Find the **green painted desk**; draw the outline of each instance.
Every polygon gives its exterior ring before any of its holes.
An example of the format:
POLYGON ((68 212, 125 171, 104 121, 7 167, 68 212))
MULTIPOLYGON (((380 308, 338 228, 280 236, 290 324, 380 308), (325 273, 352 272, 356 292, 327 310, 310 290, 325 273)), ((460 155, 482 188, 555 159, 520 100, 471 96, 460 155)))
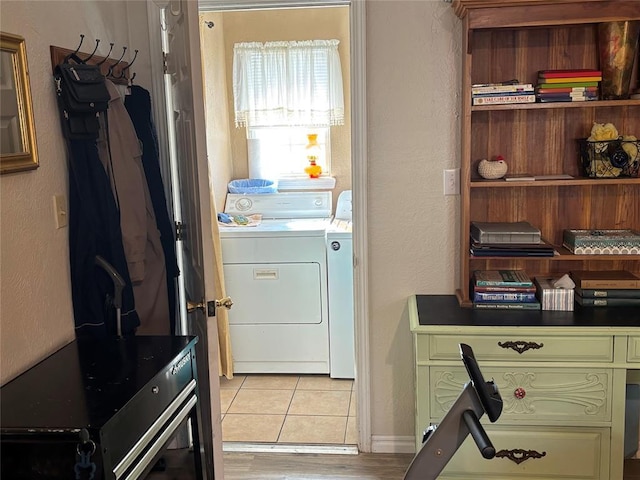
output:
POLYGON ((471 480, 486 479, 619 480, 623 477, 625 403, 627 376, 640 369, 640 308, 583 309, 572 312, 515 311, 481 311, 459 308, 455 295, 417 295, 409 298, 408 305, 415 360, 416 411, 415 434, 418 449, 425 428, 440 421, 469 378, 460 359, 458 345, 465 342, 472 347, 486 379, 495 379, 505 403, 502 415, 494 425, 483 416, 483 423, 497 451, 496 459, 484 460, 469 437, 441 474, 441 479, 471 480))

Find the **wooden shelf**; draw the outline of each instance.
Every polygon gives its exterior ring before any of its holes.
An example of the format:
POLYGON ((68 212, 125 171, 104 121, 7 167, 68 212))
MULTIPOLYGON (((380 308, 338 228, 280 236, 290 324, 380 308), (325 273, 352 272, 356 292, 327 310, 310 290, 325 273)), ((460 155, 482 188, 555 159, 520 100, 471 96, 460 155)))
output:
POLYGON ((470 107, 472 112, 481 111, 493 111, 516 110, 542 110, 557 109, 580 108, 602 108, 611 107, 634 106, 640 107, 640 100, 631 99, 627 100, 603 100, 579 102, 561 102, 539 103, 525 103, 515 104, 493 105, 479 105, 470 107))
POLYGON ((618 177, 616 178, 580 178, 556 180, 517 181, 512 181, 508 182, 503 179, 495 180, 472 179, 470 183, 470 188, 495 188, 534 187, 562 187, 585 186, 616 185, 640 185, 640 178, 634 178, 618 177))
POLYGON ((558 254, 552 257, 522 256, 520 257, 494 256, 483 256, 479 257, 473 256, 469 257, 470 261, 497 260, 523 260, 535 262, 536 261, 608 261, 617 260, 621 261, 626 260, 637 260, 639 255, 597 255, 575 254, 563 247, 554 247, 558 254))
MULTIPOLYGON (((463 21, 463 62, 461 98, 461 139, 460 256, 459 300, 461 305, 469 306, 469 283, 474 269, 523 269, 529 274, 559 276, 573 270, 628 270, 640 275, 640 255, 577 255, 557 246, 558 255, 551 257, 475 257, 470 255, 469 230, 471 222, 513 222, 526 221, 538 228, 550 244, 560 246, 564 229, 639 229, 640 222, 640 177, 590 178, 583 176, 578 139, 588 137, 594 123, 613 123, 621 135, 640 135, 640 99, 471 106, 471 85, 478 83, 495 83, 510 79, 536 84, 539 70, 560 69, 599 68, 598 23, 640 18, 637 1, 617 0, 594 0, 583 2, 571 0, 454 0, 454 8, 463 21), (499 155, 504 157, 510 173, 526 172, 531 175, 567 174, 574 178, 525 181, 485 180, 478 175, 478 166, 482 159, 494 158, 499 155)), ((637 70, 632 77, 632 89, 640 86, 637 70)))

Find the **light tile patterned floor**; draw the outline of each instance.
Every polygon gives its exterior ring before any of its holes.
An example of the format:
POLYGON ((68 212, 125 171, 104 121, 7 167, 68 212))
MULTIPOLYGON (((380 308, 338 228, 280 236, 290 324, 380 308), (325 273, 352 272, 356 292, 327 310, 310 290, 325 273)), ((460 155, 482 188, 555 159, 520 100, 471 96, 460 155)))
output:
POLYGON ((267 443, 324 444, 357 445, 355 390, 353 390, 353 380, 332 379, 327 376, 267 375, 239 375, 230 380, 221 377, 221 396, 223 441, 230 442, 267 443))

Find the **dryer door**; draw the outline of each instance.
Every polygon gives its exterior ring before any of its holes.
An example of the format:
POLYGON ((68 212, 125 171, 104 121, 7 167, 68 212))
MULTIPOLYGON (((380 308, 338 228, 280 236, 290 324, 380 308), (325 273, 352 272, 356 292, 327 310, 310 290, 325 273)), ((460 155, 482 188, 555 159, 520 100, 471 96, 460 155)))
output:
POLYGON ((298 324, 320 324, 322 319, 321 269, 319 263, 281 263, 225 264, 224 271, 227 294, 234 299, 234 307, 229 313, 229 322, 233 325, 298 324))

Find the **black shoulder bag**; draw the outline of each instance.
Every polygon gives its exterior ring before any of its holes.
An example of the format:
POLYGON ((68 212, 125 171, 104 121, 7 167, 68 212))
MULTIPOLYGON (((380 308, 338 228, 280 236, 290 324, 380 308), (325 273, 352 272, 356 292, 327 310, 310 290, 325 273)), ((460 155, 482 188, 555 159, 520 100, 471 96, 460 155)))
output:
POLYGON ((100 70, 100 66, 77 63, 61 63, 54 68, 54 76, 59 107, 61 114, 64 134, 69 139, 97 139, 99 130, 99 114, 107 110, 110 98, 104 76, 100 70))

